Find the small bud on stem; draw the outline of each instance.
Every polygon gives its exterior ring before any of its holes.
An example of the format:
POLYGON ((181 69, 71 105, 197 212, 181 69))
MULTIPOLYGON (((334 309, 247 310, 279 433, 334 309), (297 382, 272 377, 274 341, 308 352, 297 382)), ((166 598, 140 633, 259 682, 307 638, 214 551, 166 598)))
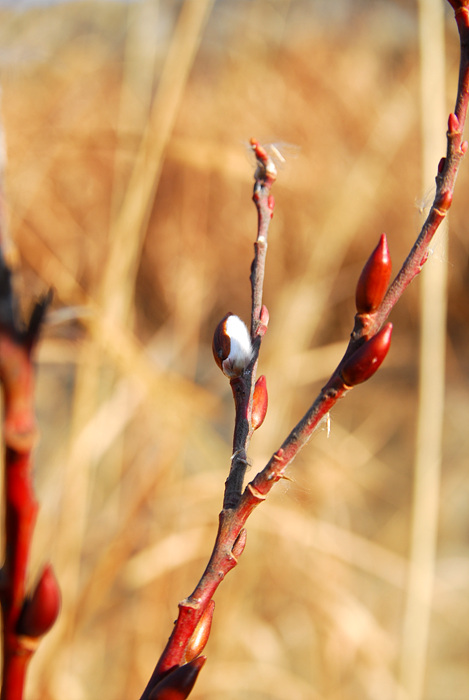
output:
POLYGON ((205 656, 199 656, 190 662, 171 670, 154 688, 148 696, 148 700, 185 700, 191 692, 194 686, 200 671, 206 660, 205 656))
POLYGON ((369 379, 378 369, 384 360, 388 352, 390 346, 392 330, 392 323, 388 323, 374 336, 357 349, 346 361, 341 370, 341 375, 344 382, 347 386, 352 387, 369 379))
POLYGON ((190 662, 202 652, 208 640, 210 633, 215 604, 212 599, 209 603, 197 625, 192 636, 189 641, 186 647, 183 658, 184 663, 190 662))
POLYGON ((386 292, 391 274, 391 260, 387 243, 386 235, 382 234, 379 242, 364 267, 357 284, 356 293, 356 306, 358 313, 370 313, 377 309, 377 308, 382 301, 386 292))
POLYGON ((251 360, 252 356, 252 347, 251 340, 248 329, 241 319, 230 312, 221 320, 216 329, 214 334, 212 346, 213 354, 216 362, 225 375, 231 379, 241 376, 251 360))
POLYGON ((257 430, 263 423, 266 415, 268 404, 268 396, 266 384, 266 379, 264 375, 260 375, 257 381, 254 388, 252 404, 251 423, 253 430, 257 430))
POLYGON ((30 637, 39 637, 45 634, 53 625, 56 620, 60 610, 61 603, 61 599, 59 587, 51 566, 47 565, 44 569, 34 590, 31 596, 25 600, 17 625, 17 633, 30 637))

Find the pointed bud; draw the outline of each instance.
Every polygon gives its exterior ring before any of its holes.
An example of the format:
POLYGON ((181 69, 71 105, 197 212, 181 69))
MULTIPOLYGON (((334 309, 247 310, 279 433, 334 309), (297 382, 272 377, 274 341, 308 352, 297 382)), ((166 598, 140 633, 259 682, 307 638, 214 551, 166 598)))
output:
POLYGON ((341 375, 344 382, 347 386, 352 387, 369 379, 378 369, 384 360, 388 352, 390 346, 392 330, 392 323, 388 323, 374 336, 357 349, 347 360, 344 364, 341 371, 341 375))
POLYGON ((266 384, 266 379, 264 375, 261 375, 257 380, 254 388, 252 404, 251 423, 253 430, 258 429, 264 421, 266 415, 268 404, 268 396, 266 384))
POLYGON ((228 313, 220 322, 217 327, 214 334, 212 346, 213 354, 216 362, 226 376, 230 378, 239 377, 247 367, 252 357, 252 347, 250 335, 246 326, 240 318, 232 313, 228 313))
POLYGON ((195 658, 202 652, 208 640, 211 628, 212 621, 215 604, 212 599, 209 603, 197 625, 192 636, 189 641, 186 647, 183 658, 184 663, 192 661, 195 658))
POLYGON ((177 667, 168 673, 157 685, 148 696, 148 700, 185 700, 191 692, 194 686, 200 671, 206 660, 205 656, 199 656, 190 662, 181 666, 177 667))
POLYGON ((378 308, 384 297, 388 286, 391 273, 391 261, 387 242, 386 235, 382 234, 380 241, 368 260, 363 269, 358 282, 356 290, 356 306, 358 313, 370 313, 378 308))
POLYGON ((44 635, 53 625, 59 613, 61 604, 61 599, 59 587, 51 566, 47 565, 44 569, 34 590, 31 596, 25 599, 23 606, 17 625, 17 630, 18 634, 30 637, 38 637, 44 635))
POLYGON ((269 312, 266 306, 262 305, 260 313, 260 322, 267 328, 269 321, 269 312))
POLYGON ((232 548, 231 553, 233 557, 237 560, 242 554, 245 548, 246 543, 247 539, 247 532, 245 528, 242 528, 235 541, 232 548))
POLYGON ((448 131, 450 134, 457 133, 459 129, 460 125, 458 117, 454 113, 450 113, 448 120, 448 131))

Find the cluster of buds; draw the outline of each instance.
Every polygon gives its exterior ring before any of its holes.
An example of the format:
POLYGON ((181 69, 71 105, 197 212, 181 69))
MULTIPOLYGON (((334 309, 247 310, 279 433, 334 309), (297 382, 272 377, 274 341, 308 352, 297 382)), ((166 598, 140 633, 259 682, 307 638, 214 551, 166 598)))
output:
MULTIPOLYGON (((357 284, 356 293, 356 308, 359 315, 369 315, 376 311, 384 299, 388 286, 391 274, 391 260, 387 243, 386 235, 382 234, 378 244, 371 254, 362 271, 357 284)), ((345 386, 351 387, 368 380, 377 370, 385 359, 390 346, 392 331, 392 324, 388 323, 377 333, 362 344, 351 356, 346 359, 341 368, 340 373, 345 386)))

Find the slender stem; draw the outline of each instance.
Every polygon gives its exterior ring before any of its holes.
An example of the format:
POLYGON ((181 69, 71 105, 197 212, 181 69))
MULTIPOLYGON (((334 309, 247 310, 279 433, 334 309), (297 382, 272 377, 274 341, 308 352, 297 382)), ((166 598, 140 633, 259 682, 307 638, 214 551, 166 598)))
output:
POLYGON ((31 355, 46 304, 39 304, 32 317, 29 329, 23 329, 15 313, 16 304, 11 284, 11 274, 0 255, 0 380, 3 389, 5 410, 3 428, 5 448, 5 552, 1 575, 0 599, 3 619, 3 671, 1 700, 21 700, 27 666, 35 647, 31 640, 17 632, 17 624, 26 596, 26 577, 32 536, 38 508, 32 485, 32 452, 36 439, 36 431, 34 411, 34 373, 31 355))
POLYGON ((246 470, 248 465, 247 456, 247 449, 252 432, 250 425, 250 399, 252 379, 252 369, 247 369, 242 376, 231 380, 231 384, 235 406, 235 424, 233 440, 233 449, 229 474, 225 486, 223 509, 232 509, 238 505, 242 490, 246 470))
POLYGON ((191 595, 179 604, 179 615, 167 644, 140 699, 147 700, 155 686, 170 669, 181 664, 187 644, 219 585, 225 576, 235 565, 244 548, 246 536, 243 526, 252 509, 263 499, 252 498, 249 502, 241 495, 247 464, 247 450, 253 431, 251 420, 252 397, 254 388, 260 344, 267 328, 268 314, 263 302, 263 286, 269 225, 272 217, 274 201, 270 191, 276 177, 275 166, 265 150, 253 139, 251 143, 257 160, 253 197, 258 213, 258 228, 250 277, 252 293, 251 338, 253 345, 253 356, 251 362, 241 376, 230 380, 235 404, 235 423, 233 441, 233 451, 229 475, 226 481, 223 508, 220 514, 218 532, 209 562, 197 586, 191 595))
POLYGON ((252 296, 251 319, 251 338, 253 345, 253 357, 249 366, 241 376, 231 380, 231 384, 235 406, 235 420, 232 455, 229 475, 226 481, 223 509, 231 509, 236 507, 240 501, 246 470, 248 465, 247 452, 253 430, 251 422, 252 397, 256 378, 258 357, 262 338, 267 329, 267 312, 263 304, 263 290, 269 226, 273 215, 274 199, 270 192, 276 177, 275 165, 263 147, 253 139, 251 145, 255 154, 258 166, 255 173, 255 180, 252 198, 258 213, 257 237, 254 246, 254 258, 252 263, 250 276, 252 296))

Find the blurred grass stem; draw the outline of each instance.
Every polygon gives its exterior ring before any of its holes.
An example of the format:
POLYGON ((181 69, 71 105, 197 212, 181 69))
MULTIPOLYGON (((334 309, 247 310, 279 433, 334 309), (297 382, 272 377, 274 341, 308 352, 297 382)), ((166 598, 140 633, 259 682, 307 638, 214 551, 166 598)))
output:
MULTIPOLYGON (((437 540, 442 452, 442 436, 444 413, 445 347, 447 292, 447 265, 442 261, 430 260, 422 272, 420 292, 421 307, 419 399, 412 513, 409 578, 407 586, 399 671, 402 700, 419 700, 424 697, 426 663, 432 611, 437 540)), ((422 154, 422 183, 425 188, 435 173, 435 165, 445 150, 442 127, 445 123, 445 73, 443 4, 438 0, 419 0, 420 97, 421 102, 422 154)), ((447 246, 444 231, 440 233, 439 246, 447 246)), ((447 259, 444 250, 441 257, 447 259)))

